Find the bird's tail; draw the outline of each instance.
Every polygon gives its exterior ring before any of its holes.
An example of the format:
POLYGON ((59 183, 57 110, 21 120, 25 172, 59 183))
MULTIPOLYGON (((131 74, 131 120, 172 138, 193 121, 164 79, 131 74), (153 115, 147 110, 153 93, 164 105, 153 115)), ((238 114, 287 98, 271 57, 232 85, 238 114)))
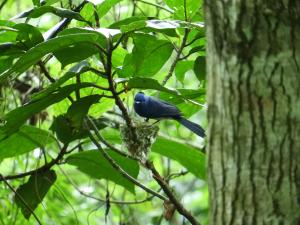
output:
POLYGON ((199 136, 204 138, 206 136, 205 134, 205 130, 199 125, 186 119, 182 117, 178 118, 175 118, 177 121, 190 130, 199 136))

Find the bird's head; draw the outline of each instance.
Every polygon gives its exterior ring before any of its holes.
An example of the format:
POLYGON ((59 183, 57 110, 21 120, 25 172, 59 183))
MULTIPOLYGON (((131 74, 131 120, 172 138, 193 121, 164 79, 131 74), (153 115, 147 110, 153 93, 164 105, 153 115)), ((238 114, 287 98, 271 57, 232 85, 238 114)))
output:
POLYGON ((138 105, 145 102, 146 99, 144 93, 143 92, 139 92, 135 95, 134 102, 137 106, 138 105))

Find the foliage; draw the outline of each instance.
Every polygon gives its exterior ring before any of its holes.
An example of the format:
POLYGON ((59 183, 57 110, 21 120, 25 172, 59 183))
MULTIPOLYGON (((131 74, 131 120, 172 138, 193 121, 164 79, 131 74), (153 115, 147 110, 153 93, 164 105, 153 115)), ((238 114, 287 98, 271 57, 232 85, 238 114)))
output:
POLYGON ((201 223, 205 224, 207 217, 207 191, 205 183, 205 156, 203 152, 203 140, 181 127, 174 121, 161 121, 159 132, 146 159, 136 158, 130 154, 130 148, 139 144, 135 135, 136 127, 150 127, 149 123, 138 117, 132 110, 133 95, 140 89, 150 95, 157 96, 174 104, 187 116, 198 122, 204 122, 203 106, 205 102, 205 41, 201 1, 183 0, 146 1, 110 0, 68 1, 62 0, 28 1, 6 1, 1 5, 0 36, 0 93, 1 97, 0 156, 1 204, 4 208, 0 212, 0 224, 21 224, 28 220, 25 224, 71 224, 97 224, 107 222, 107 224, 168 224, 167 219, 176 223, 184 218, 192 223, 184 213, 173 213, 172 208, 178 208, 166 190, 201 223), (124 126, 129 136, 125 139, 120 137, 124 126))

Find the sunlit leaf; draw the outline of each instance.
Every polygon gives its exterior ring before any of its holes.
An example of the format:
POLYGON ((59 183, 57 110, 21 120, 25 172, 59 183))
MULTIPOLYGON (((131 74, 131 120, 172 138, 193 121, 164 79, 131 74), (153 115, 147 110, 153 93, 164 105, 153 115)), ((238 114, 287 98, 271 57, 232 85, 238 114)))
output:
POLYGON ((81 21, 85 21, 83 17, 78 13, 71 10, 67 9, 60 8, 46 5, 43 6, 34 8, 24 12, 16 16, 14 19, 21 18, 37 18, 47 13, 51 13, 63 18, 75 19, 81 21))
POLYGON ((25 71, 31 66, 38 62, 41 58, 47 54, 77 43, 81 43, 88 42, 97 44, 96 40, 97 40, 98 36, 97 34, 89 33, 83 34, 74 34, 66 35, 54 38, 47 41, 39 44, 29 50, 23 55, 19 58, 17 62, 7 71, 1 74, 0 75, 0 82, 2 82, 13 73, 17 76, 25 71))
MULTIPOLYGON (((133 193, 134 193, 134 184, 129 181, 120 174, 120 172, 115 169, 102 155, 99 150, 89 150, 91 151, 86 151, 74 154, 68 157, 66 160, 67 163, 77 167, 81 171, 87 174, 93 178, 100 179, 106 179, 112 181, 117 184, 122 186, 126 189, 133 193)), ((135 178, 137 178, 139 171, 139 166, 137 162, 133 160, 126 157, 120 155, 110 150, 108 150, 110 157, 124 170, 130 175, 135 178)))
POLYGON ((138 34, 133 37, 134 45, 133 51, 125 57, 123 67, 119 74, 123 77, 136 76, 145 77, 149 77, 155 75, 159 71, 169 58, 173 50, 173 45, 169 41, 157 39, 157 38, 151 35, 138 34))
POLYGON ((205 155, 198 149, 192 147, 186 144, 183 144, 175 141, 169 140, 165 138, 159 137, 153 145, 152 148, 152 152, 154 152, 162 155, 174 160, 178 162, 183 166, 190 172, 201 179, 205 179, 205 155))
POLYGON ((5 139, 0 141, 0 160, 4 159, 5 158, 16 156, 29 152, 37 148, 43 148, 47 145, 54 142, 55 140, 53 136, 48 132, 45 130, 40 129, 36 127, 27 125, 23 125, 25 126, 20 127, 19 131, 13 134, 5 139))

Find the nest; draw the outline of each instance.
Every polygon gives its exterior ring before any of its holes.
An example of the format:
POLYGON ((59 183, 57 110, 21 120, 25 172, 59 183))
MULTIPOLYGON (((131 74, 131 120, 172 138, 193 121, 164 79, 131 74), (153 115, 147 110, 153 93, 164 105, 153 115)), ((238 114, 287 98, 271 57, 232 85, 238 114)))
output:
POLYGON ((154 142, 157 136, 159 129, 159 127, 155 125, 150 125, 146 123, 138 123, 140 124, 135 124, 135 127, 134 127, 137 138, 137 141, 134 141, 133 135, 131 129, 130 130, 127 126, 123 126, 119 129, 121 129, 121 135, 123 142, 123 143, 128 150, 131 154, 133 156, 143 161, 147 160, 148 155, 151 149, 151 146, 154 142))

